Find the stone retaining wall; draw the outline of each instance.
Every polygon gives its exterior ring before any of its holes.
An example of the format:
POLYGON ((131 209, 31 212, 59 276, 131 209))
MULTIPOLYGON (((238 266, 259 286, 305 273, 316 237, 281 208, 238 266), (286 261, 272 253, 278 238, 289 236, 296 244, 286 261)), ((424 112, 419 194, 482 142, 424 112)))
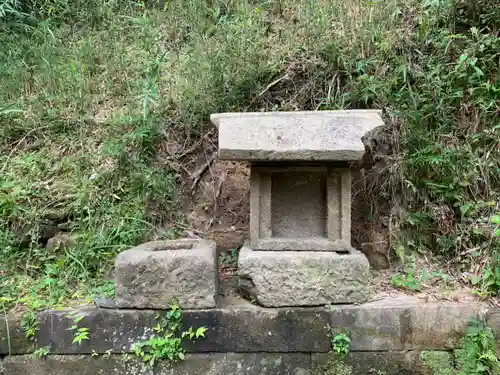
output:
POLYGON ((268 309, 245 303, 240 303, 216 309, 184 312, 185 326, 207 326, 206 339, 185 346, 189 354, 185 361, 172 367, 165 363, 152 370, 135 361, 130 349, 133 343, 148 338, 155 324, 156 311, 102 309, 95 307, 81 307, 77 312, 85 317, 77 325, 89 328, 90 340, 83 341, 81 345, 73 344, 73 332, 67 329, 74 323, 67 317, 68 311, 48 311, 39 313, 38 347, 50 346, 50 354, 44 359, 33 356, 34 344, 23 336, 19 316, 5 316, 0 321, 0 354, 3 358, 3 375, 75 375, 79 374, 184 375, 218 374, 251 375, 318 375, 326 373, 320 369, 331 358, 327 326, 335 332, 346 331, 352 339, 351 352, 347 361, 353 368, 352 374, 364 375, 383 371, 389 374, 426 374, 425 370, 419 358, 422 351, 435 351, 452 361, 451 353, 455 349, 470 317, 479 315, 487 318, 490 325, 500 334, 500 310, 490 309, 481 303, 423 303, 415 297, 379 301, 357 306, 336 306, 332 308, 290 308, 268 309))

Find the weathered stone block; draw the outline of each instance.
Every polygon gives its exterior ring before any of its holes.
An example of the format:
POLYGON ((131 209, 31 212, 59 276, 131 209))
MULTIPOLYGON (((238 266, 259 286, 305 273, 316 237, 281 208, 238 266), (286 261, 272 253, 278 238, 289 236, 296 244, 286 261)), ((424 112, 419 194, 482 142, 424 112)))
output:
POLYGON ((495 336, 497 349, 497 354, 500 359, 500 308, 496 308, 488 312, 487 317, 487 325, 492 329, 495 336))
POLYGON ((351 350, 356 351, 389 351, 402 350, 406 349, 405 342, 409 331, 411 330, 408 311, 414 306, 414 301, 386 299, 357 306, 332 306, 328 308, 330 315, 330 321, 329 325, 333 333, 346 331, 351 339, 351 350))
POLYGON ((130 353, 133 343, 146 340, 154 334, 153 327, 157 324, 154 311, 148 310, 111 310, 92 307, 84 307, 75 311, 82 319, 78 326, 89 328, 89 340, 85 340, 78 344, 73 343, 73 333, 70 327, 75 324, 69 315, 69 311, 46 311, 39 314, 39 330, 37 334, 38 345, 41 347, 50 345, 50 351, 54 354, 89 354, 94 351, 103 354, 109 351, 113 353, 130 353))
POLYGON ((407 340, 407 348, 412 349, 433 350, 445 348, 450 349, 456 348, 467 327, 470 318, 484 315, 487 310, 486 304, 478 303, 424 303, 415 305, 409 312, 410 324, 410 328, 407 340))
POLYGON ((447 370, 452 370, 454 367, 454 360, 453 353, 449 351, 422 351, 421 353, 415 352, 409 352, 414 354, 411 358, 412 369, 419 374, 426 375, 433 375, 443 373, 447 370))
POLYGON ((251 247, 255 250, 335 251, 346 252, 351 250, 350 230, 351 220, 351 183, 349 168, 333 167, 326 165, 300 166, 296 167, 276 166, 275 167, 252 165, 251 173, 250 198, 250 235, 251 247))
POLYGON ((367 286, 370 282, 369 262, 363 254, 354 250, 348 254, 338 254, 334 252, 316 252, 266 251, 255 251, 247 246, 240 250, 238 271, 240 276, 241 289, 260 304, 267 307, 294 306, 303 306, 365 302, 369 297, 371 289, 367 286))
POLYGON ((422 360, 422 354, 435 361, 434 364, 443 370, 452 368, 453 356, 451 352, 430 352, 422 353, 418 351, 387 351, 385 352, 351 352, 343 361, 335 360, 335 357, 330 353, 324 353, 312 354, 312 375, 330 375, 344 374, 344 372, 337 371, 343 367, 347 366, 351 375, 372 375, 376 374, 399 375, 432 375, 438 372, 431 373, 429 367, 424 364, 422 360))
POLYGON ((353 161, 361 159, 365 150, 361 138, 369 131, 383 124, 379 111, 373 110, 346 110, 348 111, 287 112, 231 113, 213 114, 210 119, 219 129, 219 154, 221 159, 260 161, 278 161, 282 160, 307 161, 353 161))
MULTIPOLYGON (((207 327, 206 338, 195 342, 185 341, 185 347, 188 352, 304 352, 315 351, 326 352, 330 348, 326 328, 329 322, 328 313, 322 309, 263 309, 247 303, 245 305, 224 309, 198 310, 183 311, 183 327, 207 327)), ((69 311, 52 311, 41 314, 38 341, 39 346, 51 345, 51 354, 76 354, 105 353, 109 351, 113 353, 130 353, 133 343, 145 340, 155 334, 153 328, 157 323, 155 317, 158 312, 149 310, 113 310, 93 308, 78 309, 78 314, 83 317, 79 325, 88 328, 90 340, 85 340, 79 345, 73 343, 73 332, 69 329, 74 323, 67 315, 69 311)))
POLYGON ((408 370, 406 362, 406 352, 351 352, 343 361, 339 361, 330 353, 312 354, 312 375, 336 375, 340 374, 365 375, 383 374, 392 375, 415 375, 408 370))
POLYGON ((267 353, 229 353, 225 354, 219 353, 214 353, 210 354, 198 354, 187 356, 185 361, 179 363, 172 366, 163 363, 154 374, 159 375, 220 375, 224 374, 241 375, 310 375, 310 366, 311 362, 309 354, 299 353, 289 353, 285 354, 267 353))
POLYGON ((133 375, 214 375, 226 374, 237 375, 310 375, 310 357, 306 354, 282 354, 260 353, 247 354, 223 353, 213 353, 209 354, 196 354, 188 355, 185 361, 177 363, 160 362, 153 370, 134 359, 125 360, 120 356, 106 356, 94 358, 90 356, 49 356, 44 359, 27 356, 10 357, 5 360, 5 375, 116 375, 126 374, 133 375))
POLYGON ((34 349, 34 343, 27 338, 21 326, 21 314, 10 314, 6 315, 0 315, 0 355, 8 355, 9 353, 22 354, 32 352, 34 349))
POLYGON ((147 243, 123 252, 118 255, 115 265, 116 291, 116 305, 121 308, 143 308, 166 309, 175 298, 182 309, 201 309, 215 307, 215 296, 217 292, 218 276, 216 253, 216 244, 212 241, 184 239, 183 240, 161 241, 147 243))
POLYGON ((4 375, 97 375, 117 375, 121 374, 142 375, 153 375, 153 372, 140 363, 128 364, 122 360, 119 356, 94 357, 90 356, 53 356, 51 355, 45 358, 38 358, 34 356, 17 356, 7 357, 4 361, 4 375))
POLYGON ((487 315, 487 325, 494 331, 495 335, 499 340, 500 338, 500 308, 496 308, 489 310, 486 315, 487 315))
MULTIPOLYGON (((220 352, 273 352, 277 353, 296 352, 327 352, 332 348, 328 336, 331 327, 332 332, 347 332, 352 341, 350 351, 359 352, 375 351, 444 350, 458 347, 458 340, 465 330, 469 317, 474 315, 486 305, 479 303, 425 303, 417 298, 405 297, 401 298, 390 298, 360 305, 335 305, 326 307, 302 308, 263 308, 242 300, 237 304, 218 309, 192 310, 183 311, 184 327, 207 327, 206 338, 195 342, 185 341, 185 347, 188 352, 199 353, 220 352), (428 325, 420 322, 427 315, 428 325)), ((165 312, 149 310, 102 309, 88 306, 74 309, 82 318, 78 325, 89 329, 89 340, 84 340, 80 345, 73 342, 74 334, 70 328, 75 322, 67 315, 72 311, 46 311, 38 314, 39 328, 37 335, 37 346, 42 347, 49 345, 51 354, 90 354, 94 351, 98 353, 130 353, 132 344, 146 339, 155 334, 153 327, 157 325, 156 314, 165 312)), ((24 337, 22 330, 18 331, 20 315, 9 319, 12 355, 34 351, 32 343, 24 337)), ((0 355, 8 354, 9 347, 5 330, 0 329, 0 355)), ((0 316, 0 323, 5 320, 0 316)))

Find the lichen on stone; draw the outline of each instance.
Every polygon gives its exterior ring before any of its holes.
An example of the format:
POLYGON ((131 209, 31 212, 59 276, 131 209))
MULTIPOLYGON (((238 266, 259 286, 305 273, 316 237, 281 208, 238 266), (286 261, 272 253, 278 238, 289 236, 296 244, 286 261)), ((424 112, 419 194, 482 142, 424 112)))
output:
POLYGON ((353 375, 353 368, 342 361, 332 354, 331 357, 326 364, 322 365, 315 366, 312 370, 312 375, 353 375))

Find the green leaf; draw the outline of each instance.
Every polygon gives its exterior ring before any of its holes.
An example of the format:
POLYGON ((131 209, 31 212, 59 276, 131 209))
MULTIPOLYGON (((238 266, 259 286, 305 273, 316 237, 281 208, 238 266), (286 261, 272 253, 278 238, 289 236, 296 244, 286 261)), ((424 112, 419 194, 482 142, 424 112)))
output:
POLYGON ((469 203, 460 206, 460 211, 462 215, 462 216, 466 216, 466 215, 474 206, 473 204, 469 203))
POLYGON ((20 109, 12 108, 0 108, 0 115, 4 115, 12 113, 23 113, 24 111, 20 109))
POLYGON ((474 65, 473 67, 477 75, 480 77, 484 75, 483 71, 481 69, 474 65))
POLYGON ((491 222, 495 224, 500 225, 500 215, 493 215, 491 219, 491 222))
POLYGON ((207 330, 207 328, 203 327, 201 327, 196 330, 196 335, 197 339, 199 337, 205 337, 205 333, 207 330))
POLYGON ((403 263, 405 262, 405 248, 403 245, 399 245, 394 248, 395 252, 399 260, 403 263))
POLYGON ((473 275, 470 280, 471 284, 474 285, 478 285, 481 281, 481 277, 476 275, 473 275))

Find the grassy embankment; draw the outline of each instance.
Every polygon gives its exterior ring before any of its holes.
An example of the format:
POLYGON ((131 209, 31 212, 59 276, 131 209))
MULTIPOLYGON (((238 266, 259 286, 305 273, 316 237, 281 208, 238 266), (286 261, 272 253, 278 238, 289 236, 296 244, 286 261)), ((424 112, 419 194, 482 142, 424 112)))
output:
MULTIPOLYGON (((453 261, 457 269, 474 270, 473 280, 484 295, 497 294, 500 288, 499 243, 500 146, 499 11, 494 0, 364 1, 319 0, 245 1, 169 0, 164 11, 149 9, 139 3, 118 1, 33 1, 34 7, 19 9, 15 0, 4 0, 0 2, 0 293, 5 309, 20 302, 34 309, 59 304, 71 297, 112 291, 112 285, 102 282, 117 252, 147 239, 175 237, 175 230, 164 230, 166 224, 183 222, 179 201, 179 159, 208 128, 210 113, 223 111, 370 108, 385 108, 397 144, 378 173, 372 196, 402 208, 393 218, 392 252, 401 259, 412 253, 433 253, 453 261), (48 252, 44 243, 59 229, 71 234, 74 245, 48 252), (179 140, 177 149, 171 150, 173 133, 179 140)), ((373 216, 390 215, 373 199, 373 216)))

